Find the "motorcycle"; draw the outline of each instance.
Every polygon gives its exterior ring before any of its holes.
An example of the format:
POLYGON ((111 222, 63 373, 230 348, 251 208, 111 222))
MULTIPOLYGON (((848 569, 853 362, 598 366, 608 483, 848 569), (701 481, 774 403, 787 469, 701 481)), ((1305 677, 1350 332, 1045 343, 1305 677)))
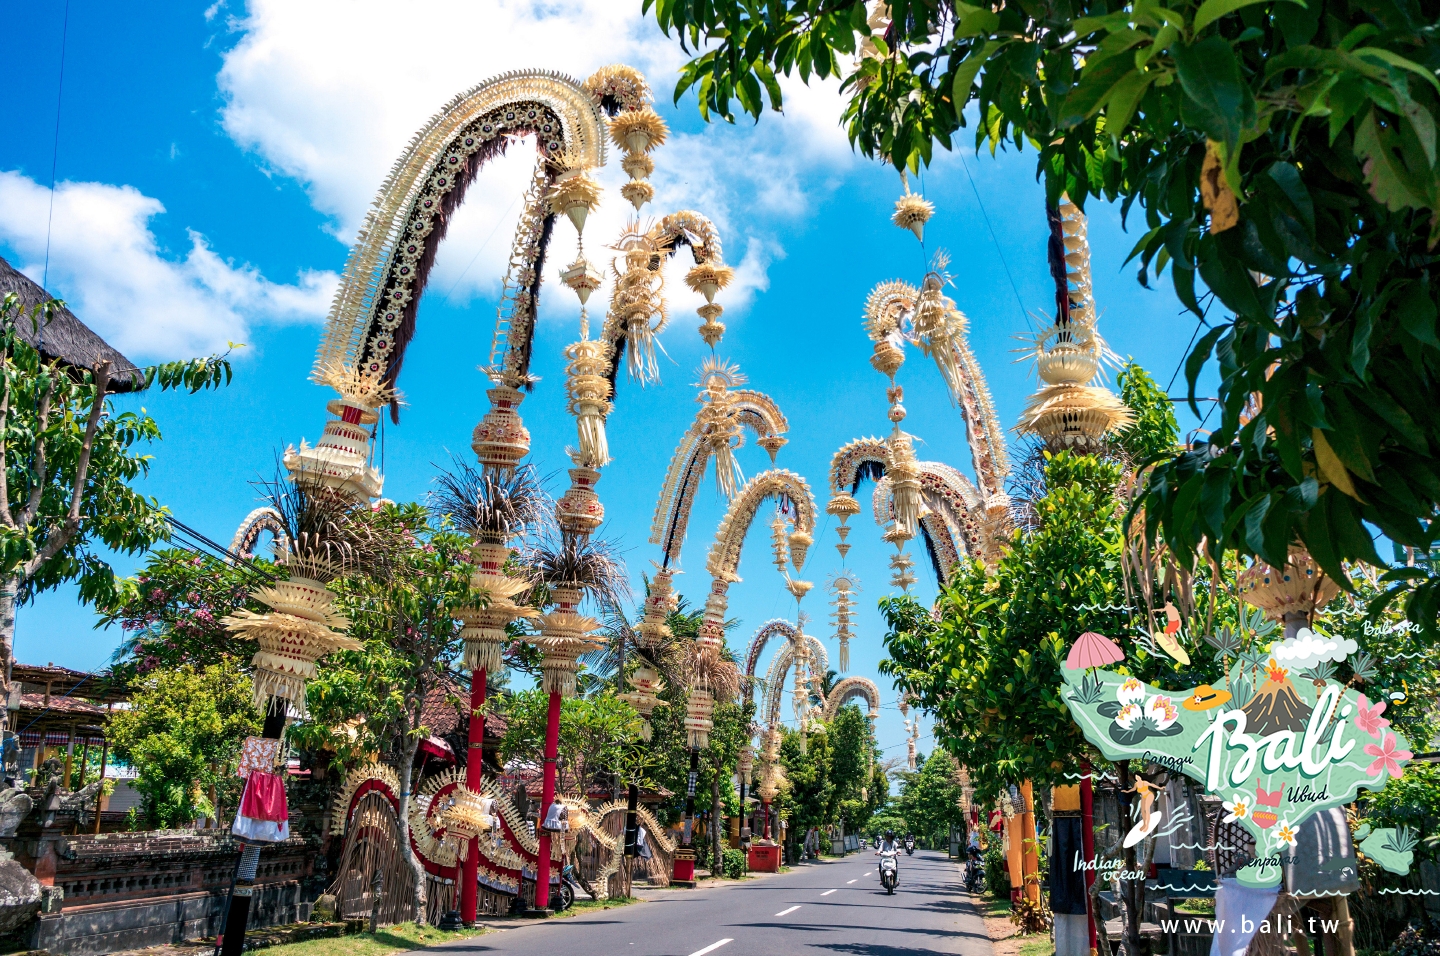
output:
POLYGON ((913 855, 915 846, 915 842, 913 838, 907 837, 904 842, 904 848, 907 856, 913 855))
POLYGON ((898 882, 898 863, 893 852, 881 853, 879 869, 882 886, 885 890, 887 895, 892 895, 898 882))
POLYGON ((978 892, 983 874, 977 857, 972 854, 967 859, 963 880, 964 885, 967 891, 973 894, 978 892))
POLYGON ((575 874, 573 864, 566 864, 562 871, 559 882, 552 895, 552 905, 555 912, 562 912, 569 909, 573 904, 576 898, 576 891, 579 887, 575 874))

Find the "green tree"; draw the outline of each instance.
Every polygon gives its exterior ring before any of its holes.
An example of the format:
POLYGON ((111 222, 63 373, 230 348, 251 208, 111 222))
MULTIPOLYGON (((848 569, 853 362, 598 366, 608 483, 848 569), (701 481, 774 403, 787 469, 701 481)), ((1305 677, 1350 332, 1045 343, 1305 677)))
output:
POLYGON ((156 670, 141 678, 129 708, 112 714, 108 731, 115 755, 139 772, 135 787, 142 795, 144 812, 151 827, 166 828, 186 827, 201 817, 222 818, 236 806, 241 791, 233 770, 244 737, 260 733, 260 725, 252 702, 250 678, 232 661, 222 661, 200 670, 187 664, 175 669, 156 670))
MULTIPOLYGON (((1333 578, 1344 582, 1346 559, 1382 566, 1367 525, 1404 545, 1429 549, 1440 530, 1433 521, 1440 496, 1440 337, 1437 333, 1440 223, 1440 93, 1437 1, 1179 0, 1161 7, 1141 0, 1085 0, 1064 4, 895 0, 886 21, 868 21, 865 0, 779 0, 769 4, 643 0, 665 31, 675 30, 696 56, 683 68, 675 96, 694 88, 703 116, 759 115, 783 105, 777 74, 834 77, 854 53, 862 59, 842 84, 850 140, 863 153, 915 171, 973 121, 977 149, 1034 148, 1048 198, 1119 200, 1127 218, 1139 205, 1145 229, 1133 251, 1142 284, 1169 267, 1175 292, 1204 325, 1185 364, 1190 391, 1212 354, 1218 358, 1220 415, 1207 444, 1156 465, 1143 500, 1150 535, 1160 534, 1187 566, 1203 541, 1214 557, 1229 549, 1280 565, 1297 536, 1333 578)), ((1408 617, 1435 635, 1440 580, 1397 571, 1399 590, 1413 584, 1408 617)))
POLYGON ((1173 455, 1177 447, 1179 430, 1172 402, 1144 368, 1132 360, 1126 364, 1117 377, 1121 400, 1132 410, 1133 422, 1116 435, 1116 443, 1122 447, 1130 461, 1137 465, 1173 455))
POLYGON ((779 760, 785 771, 787 784, 778 798, 780 816, 790 821, 786 839, 791 859, 796 859, 806 831, 811 827, 823 828, 833 821, 831 814, 834 803, 834 786, 831 779, 832 749, 829 733, 810 733, 804 740, 799 732, 782 727, 779 760))
POLYGON ((1115 464, 1062 452, 1049 460, 1046 473, 1047 493, 1037 504, 1038 526, 1028 534, 1017 533, 992 574, 976 561, 958 568, 937 599, 938 621, 911 597, 888 598, 880 603, 889 628, 885 641, 888 656, 879 668, 896 679, 897 688, 915 693, 921 707, 936 716, 937 739, 968 771, 982 798, 1011 782, 1028 779, 1043 787, 1077 764, 1087 745, 1059 697, 1061 663, 1072 641, 1087 629, 1118 636, 1129 628, 1120 565, 1122 538, 1114 494, 1121 474, 1115 464))
MULTIPOLYGON (((67 581, 78 581, 83 601, 112 597, 116 590, 115 577, 99 548, 132 555, 168 538, 167 511, 153 499, 138 494, 130 484, 147 473, 150 459, 139 449, 162 438, 158 424, 143 412, 114 413, 107 400, 115 370, 107 359, 89 370, 63 366, 57 360, 47 361, 19 335, 21 323, 43 328, 61 304, 52 300, 26 312, 13 292, 0 300, 0 491, 0 692, 8 693, 16 606, 67 581)), ((197 391, 229 383, 230 362, 222 356, 155 366, 143 370, 143 384, 197 391)))
POLYGON ((916 772, 903 774, 900 792, 890 810, 905 820, 905 830, 935 848, 947 841, 951 826, 963 826, 965 821, 961 806, 962 789, 957 761, 942 748, 937 747, 916 772))
POLYGON ((827 814, 827 823, 843 822, 847 833, 861 831, 880 804, 883 795, 872 787, 874 769, 878 754, 870 721, 854 704, 839 709, 828 727, 832 754, 830 776, 832 784, 831 805, 827 814))
MULTIPOLYGON (((424 921, 426 875, 408 840, 408 807, 415 754, 421 740, 429 733, 423 722, 423 701, 458 657, 460 647, 457 611, 484 601, 486 596, 471 587, 474 566, 470 538, 455 531, 420 504, 385 504, 375 511, 362 511, 356 519, 376 540, 390 542, 383 573, 355 575, 339 579, 330 586, 338 593, 337 608, 351 621, 349 635, 363 643, 364 650, 333 654, 307 689, 307 705, 311 710, 311 739, 322 732, 334 738, 336 729, 360 716, 366 721, 364 732, 397 756, 401 781, 400 813, 402 851, 415 876, 417 921, 424 921)), ((306 729, 296 727, 297 739, 306 739, 306 729)))
MULTIPOLYGON (((631 705, 617 699, 613 690, 608 689, 587 697, 570 697, 562 701, 558 749, 562 770, 561 781, 564 789, 584 794, 593 786, 611 787, 618 778, 627 781, 641 778, 650 761, 640 734, 640 718, 631 705)), ((504 701, 503 710, 507 726, 500 748, 505 760, 540 766, 543 758, 549 696, 542 689, 530 689, 513 695, 504 701)))
POLYGON ((242 567, 209 556, 178 548, 162 548, 150 553, 143 568, 133 577, 119 580, 114 593, 96 601, 102 625, 119 624, 124 638, 111 666, 114 678, 125 682, 159 668, 171 669, 187 665, 203 668, 221 661, 245 661, 254 653, 255 643, 235 636, 220 621, 242 607, 259 612, 266 609, 250 597, 251 590, 275 574, 272 563, 261 560, 242 567))

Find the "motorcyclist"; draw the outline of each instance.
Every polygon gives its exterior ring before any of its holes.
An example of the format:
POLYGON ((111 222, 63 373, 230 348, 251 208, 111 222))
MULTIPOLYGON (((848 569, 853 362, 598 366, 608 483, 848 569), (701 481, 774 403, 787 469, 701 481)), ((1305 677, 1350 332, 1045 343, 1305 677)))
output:
POLYGON ((898 885, 898 857, 902 849, 893 830, 887 829, 877 844, 875 855, 883 858, 887 857, 895 861, 896 881, 898 885))

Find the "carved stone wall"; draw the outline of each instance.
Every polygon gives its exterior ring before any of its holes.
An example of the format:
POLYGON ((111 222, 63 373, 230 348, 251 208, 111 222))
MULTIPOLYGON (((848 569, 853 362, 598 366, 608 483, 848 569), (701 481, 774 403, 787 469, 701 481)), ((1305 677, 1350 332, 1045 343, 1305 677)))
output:
MULTIPOLYGON (((187 831, 181 830, 58 837, 53 843, 53 883, 31 936, 30 947, 73 956, 92 956, 215 935, 218 929, 239 848, 226 831, 187 831)), ((293 839, 263 850, 249 924, 253 928, 307 920, 316 890, 306 884, 315 851, 302 838, 293 839)))

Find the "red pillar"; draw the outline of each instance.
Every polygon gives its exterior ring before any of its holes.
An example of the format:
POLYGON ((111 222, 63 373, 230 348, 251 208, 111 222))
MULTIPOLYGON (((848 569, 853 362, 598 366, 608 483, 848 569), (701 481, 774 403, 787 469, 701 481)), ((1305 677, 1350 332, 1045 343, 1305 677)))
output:
POLYGON ((771 832, 770 801, 763 798, 762 803, 763 829, 763 835, 764 839, 768 840, 772 839, 771 832))
POLYGON ((1092 769, 1088 761, 1083 761, 1081 767, 1080 797, 1082 828, 1082 848, 1087 867, 1083 872, 1087 895, 1087 914, 1090 942, 1090 950, 1093 955, 1098 952, 1098 938, 1093 909, 1089 902, 1089 892, 1096 878, 1095 871, 1089 867, 1095 859, 1092 769))
MULTIPOLYGON (((555 798, 561 698, 559 693, 550 693, 548 703, 547 722, 540 821, 543 825, 548 815, 549 809, 555 798)), ((548 909, 551 861, 551 836, 542 827, 539 831, 539 854, 534 905, 536 909, 548 909)))
MULTIPOLYGON (((468 748, 465 779, 466 788, 477 793, 482 784, 483 765, 484 716, 479 713, 486 700, 486 671, 481 669, 472 673, 471 708, 468 732, 468 748)), ((474 925, 478 914, 478 838, 471 840, 463 869, 460 892, 460 908, 462 921, 467 925, 474 925)))

